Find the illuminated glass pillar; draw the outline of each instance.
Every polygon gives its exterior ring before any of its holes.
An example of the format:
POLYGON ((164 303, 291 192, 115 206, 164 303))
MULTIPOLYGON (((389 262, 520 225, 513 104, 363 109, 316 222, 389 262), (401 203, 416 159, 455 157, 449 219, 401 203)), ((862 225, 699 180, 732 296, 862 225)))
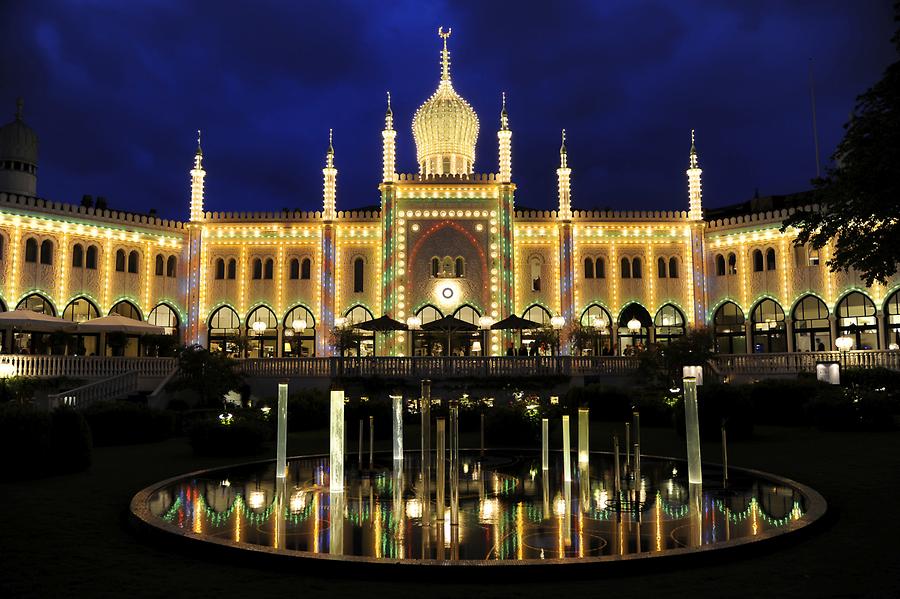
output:
POLYGON ((451 400, 449 404, 450 444, 450 521, 451 527, 458 525, 459 497, 459 454, 458 421, 458 413, 459 409, 457 400, 451 400))
POLYGON ((436 465, 437 469, 436 476, 436 516, 439 528, 441 527, 444 520, 446 479, 445 468, 445 418, 437 418, 436 423, 436 465))
POLYGON ((579 464, 589 464, 589 412, 588 408, 579 408, 578 413, 578 445, 579 443, 578 460, 579 464))
POLYGON ((702 484, 701 458, 699 431, 699 422, 696 377, 685 377, 683 381, 684 395, 685 417, 689 484, 702 484))
POLYGON ((339 389, 333 389, 330 394, 330 489, 332 493, 344 491, 344 466, 343 462, 344 456, 344 391, 339 389))
POLYGON ((394 467, 398 469, 398 462, 402 462, 403 458, 403 398, 399 395, 391 395, 392 409, 392 421, 393 451, 394 467))
POLYGON ((287 419, 288 387, 288 382, 283 382, 278 384, 277 425, 276 462, 276 476, 280 478, 285 478, 287 469, 286 466, 287 419))
POLYGON ((549 422, 548 418, 542 418, 542 469, 544 478, 546 478, 549 467, 549 430, 549 422))
POLYGON ((563 457, 564 479, 565 482, 571 482, 571 454, 569 415, 562 415, 563 439, 563 457))

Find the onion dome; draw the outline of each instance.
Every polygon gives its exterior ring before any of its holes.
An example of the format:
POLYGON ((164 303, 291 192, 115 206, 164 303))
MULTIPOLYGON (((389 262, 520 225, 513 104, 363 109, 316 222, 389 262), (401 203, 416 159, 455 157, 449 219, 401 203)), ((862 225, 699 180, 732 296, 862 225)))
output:
POLYGON ((449 72, 449 52, 447 48, 447 39, 450 34, 450 29, 445 34, 441 27, 438 32, 443 41, 441 56, 442 73, 438 89, 416 112, 413 119, 413 130, 420 172, 427 175, 448 175, 471 174, 473 170, 475 149, 479 128, 478 118, 472 107, 453 88, 449 72))

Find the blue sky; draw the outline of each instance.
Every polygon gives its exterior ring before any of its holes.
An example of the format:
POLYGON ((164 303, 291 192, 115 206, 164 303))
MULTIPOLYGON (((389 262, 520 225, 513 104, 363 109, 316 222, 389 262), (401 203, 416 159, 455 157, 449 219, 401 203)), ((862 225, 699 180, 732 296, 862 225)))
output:
POLYGON ((856 96, 877 80, 896 55, 889 40, 894 27, 890 0, 749 1, 727 2, 621 0, 550 3, 462 2, 228 2, 48 0, 5 4, 0 20, 0 114, 14 115, 16 96, 25 97, 25 119, 40 135, 39 194, 52 200, 78 202, 83 194, 106 196, 111 207, 186 218, 196 129, 203 128, 208 210, 321 209, 322 169, 329 127, 334 127, 339 209, 378 204, 385 91, 391 90, 398 140, 398 171, 416 170, 410 120, 416 108, 435 90, 439 75, 437 26, 450 26, 453 84, 478 112, 481 126, 475 164, 478 172, 496 172, 500 92, 506 90, 513 137, 513 171, 519 207, 555 208, 560 128, 567 128, 574 208, 687 209, 685 171, 692 127, 696 129, 707 207, 748 200, 757 188, 764 195, 806 190, 815 172, 807 72, 812 57, 818 104, 818 128, 823 164, 836 146, 856 96))

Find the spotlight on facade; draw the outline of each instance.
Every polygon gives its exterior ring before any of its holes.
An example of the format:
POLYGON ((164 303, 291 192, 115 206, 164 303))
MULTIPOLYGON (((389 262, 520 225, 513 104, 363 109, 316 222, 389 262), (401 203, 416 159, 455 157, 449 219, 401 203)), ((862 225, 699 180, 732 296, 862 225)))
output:
POLYGON ((560 315, 556 315, 551 318, 550 323, 553 329, 558 331, 562 329, 565 325, 565 318, 560 315))
POLYGON ((636 318, 634 317, 628 321, 627 326, 628 330, 634 334, 638 333, 642 327, 641 322, 636 318))
POLYGON ((334 326, 337 328, 343 328, 347 323, 347 319, 344 317, 336 317, 334 320, 334 326))
POLYGON ((854 344, 854 341, 852 337, 845 335, 838 338, 835 342, 836 345, 839 350, 845 352, 851 350, 854 344))
POLYGON ((821 361, 816 363, 816 377, 818 381, 825 382, 829 384, 838 385, 840 384, 840 363, 832 361, 821 361))
MULTIPOLYGON (((897 351, 900 347, 897 343, 890 343, 888 349, 892 351, 897 351)), ((1 374, 0 374, 1 377, 3 375, 1 374)))

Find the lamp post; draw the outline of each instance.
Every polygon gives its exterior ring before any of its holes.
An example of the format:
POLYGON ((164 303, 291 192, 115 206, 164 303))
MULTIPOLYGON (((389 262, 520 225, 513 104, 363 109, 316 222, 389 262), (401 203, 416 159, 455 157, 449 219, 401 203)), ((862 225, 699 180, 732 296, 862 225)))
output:
POLYGON ((854 339, 848 335, 844 334, 835 341, 835 344, 841 353, 844 368, 846 366, 847 358, 847 354, 852 348, 854 344, 854 339))
POLYGON ((632 317, 627 323, 627 327, 632 337, 632 347, 636 347, 635 338, 639 333, 642 327, 641 323, 636 317, 632 317))
POLYGON ((410 316, 406 321, 408 329, 410 332, 409 340, 410 348, 408 352, 410 356, 414 356, 414 339, 415 331, 419 330, 421 326, 421 319, 416 316, 410 316))
POLYGON ((256 321, 252 323, 251 327, 253 331, 257 336, 259 345, 259 357, 262 358, 263 356, 263 344, 262 337, 267 327, 266 323, 263 321, 256 321))
POLYGON ((550 323, 555 332, 556 355, 558 356, 560 352, 560 341, 561 331, 565 324, 565 318, 562 316, 557 314, 551 318, 550 323))
POLYGON ((295 347, 294 352, 299 358, 302 350, 302 342, 299 337, 304 332, 308 325, 307 321, 303 319, 294 319, 291 324, 291 327, 294 333, 294 339, 295 347))
POLYGON ((488 355, 488 349, 490 346, 488 337, 490 329, 494 322, 492 317, 486 315, 479 318, 478 322, 479 326, 482 331, 482 338, 481 345, 483 346, 484 350, 482 355, 488 355))

